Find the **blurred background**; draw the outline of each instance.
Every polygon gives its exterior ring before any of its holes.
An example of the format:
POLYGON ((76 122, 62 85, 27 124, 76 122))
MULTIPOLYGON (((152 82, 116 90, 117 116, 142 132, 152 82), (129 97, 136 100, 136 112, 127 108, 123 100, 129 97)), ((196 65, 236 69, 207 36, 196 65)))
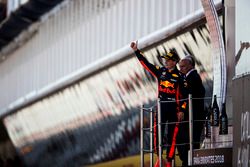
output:
MULTIPOLYGON (((129 46, 131 41, 138 40, 139 47, 144 53, 148 60, 154 64, 162 66, 159 56, 174 48, 181 58, 188 54, 195 56, 196 68, 201 76, 206 92, 206 97, 212 97, 213 85, 213 67, 210 35, 200 0, 55 0, 0 0, 0 119, 0 166, 73 167, 94 165, 115 160, 131 157, 135 159, 122 161, 120 165, 139 166, 139 157, 134 158, 140 154, 140 105, 151 106, 156 105, 157 95, 157 86, 155 78, 142 68, 129 46)), ((235 44, 235 17, 243 18, 235 13, 237 5, 248 4, 247 0, 232 1, 214 0, 225 41, 232 41, 231 43, 226 42, 228 74, 227 111, 228 116, 231 120, 233 116, 232 97, 232 78, 236 75, 242 75, 249 72, 249 51, 244 54, 244 59, 235 74, 234 58, 240 45, 238 41, 243 41, 249 46, 249 29, 247 38, 243 35, 238 35, 235 44)), ((206 100, 206 106, 211 105, 211 100, 206 100)), ((149 124, 146 118, 143 123, 149 124)), ((149 144, 148 139, 144 143, 149 144)))

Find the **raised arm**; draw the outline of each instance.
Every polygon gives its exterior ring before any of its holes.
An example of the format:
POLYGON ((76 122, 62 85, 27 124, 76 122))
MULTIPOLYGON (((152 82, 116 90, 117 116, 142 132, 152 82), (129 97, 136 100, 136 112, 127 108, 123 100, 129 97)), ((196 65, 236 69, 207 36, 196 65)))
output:
POLYGON ((138 41, 135 42, 131 42, 130 48, 131 47, 133 49, 136 56, 144 68, 148 71, 153 75, 156 77, 158 77, 159 69, 160 68, 152 64, 144 57, 142 53, 138 48, 138 41))

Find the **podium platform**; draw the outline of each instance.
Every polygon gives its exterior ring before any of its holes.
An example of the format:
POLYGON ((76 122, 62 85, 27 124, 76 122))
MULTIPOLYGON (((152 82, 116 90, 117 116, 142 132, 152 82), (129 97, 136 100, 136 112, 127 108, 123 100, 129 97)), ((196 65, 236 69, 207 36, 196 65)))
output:
POLYGON ((232 167, 232 150, 233 142, 232 144, 233 134, 233 127, 229 126, 227 135, 219 135, 219 127, 211 127, 211 138, 207 138, 204 140, 203 147, 202 149, 193 150, 193 160, 192 158, 193 165, 191 166, 197 166, 204 167, 202 166, 221 167, 232 167))
POLYGON ((232 148, 212 148, 208 149, 201 149, 193 150, 193 166, 209 166, 214 167, 212 166, 221 167, 232 167, 232 148))

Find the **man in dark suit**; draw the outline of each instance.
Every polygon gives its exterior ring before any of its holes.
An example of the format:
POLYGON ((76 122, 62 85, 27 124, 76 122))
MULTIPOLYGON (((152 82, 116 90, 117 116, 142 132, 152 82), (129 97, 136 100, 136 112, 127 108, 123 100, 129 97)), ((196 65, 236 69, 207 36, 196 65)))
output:
MULTIPOLYGON (((203 127, 204 122, 200 120, 205 120, 204 102, 205 90, 200 76, 195 68, 195 62, 192 56, 186 56, 179 62, 180 72, 183 74, 187 84, 187 94, 191 94, 193 99, 192 98, 193 110, 193 118, 194 122, 193 127, 193 148, 195 149, 199 149, 200 145, 200 139, 203 127)), ((180 127, 180 131, 178 139, 179 139, 178 143, 187 143, 189 142, 189 130, 189 126, 187 123, 182 125, 182 127, 180 127)), ((187 166, 188 160, 188 153, 189 145, 187 144, 186 145, 182 145, 178 147, 177 147, 179 154, 180 158, 183 162, 183 166, 187 166)), ((188 121, 189 117, 188 113, 187 115, 184 115, 184 120, 188 121)))

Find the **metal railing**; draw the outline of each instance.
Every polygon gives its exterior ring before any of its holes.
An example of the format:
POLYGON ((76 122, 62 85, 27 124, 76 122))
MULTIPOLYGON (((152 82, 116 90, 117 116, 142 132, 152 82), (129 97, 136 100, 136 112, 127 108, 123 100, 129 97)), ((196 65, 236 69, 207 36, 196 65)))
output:
MULTIPOLYGON (((153 116, 154 110, 153 112, 153 107, 149 108, 145 108, 142 104, 140 115, 141 113, 140 120, 141 130, 140 137, 140 141, 141 163, 141 167, 144 167, 144 153, 150 153, 150 167, 153 167, 153 158, 154 154, 153 145, 153 127, 154 129, 153 122, 153 116), (149 131, 150 133, 150 149, 148 150, 144 149, 144 131, 149 131), (150 127, 145 128, 144 125, 144 111, 149 112, 150 114, 150 127)), ((162 126, 161 117, 161 113, 160 115, 161 107, 161 103, 165 101, 161 101, 162 100, 158 99, 157 104, 157 116, 158 124, 155 126, 158 126, 158 147, 157 145, 158 150, 158 154, 159 154, 158 158, 159 162, 159 166, 162 167, 162 147, 168 145, 163 145, 162 143, 161 124, 162 126)), ((188 100, 190 105, 189 106, 189 126, 192 127, 193 125, 192 106, 192 95, 189 95, 189 96, 188 100)), ((192 153, 193 147, 192 145, 193 141, 193 135, 189 135, 190 137, 190 144, 189 142, 190 148, 190 157, 192 157, 192 153)), ((175 124, 180 122, 170 122, 172 123, 167 123, 166 126, 168 126, 168 124, 175 124)), ((189 133, 192 134, 193 134, 193 132, 192 128, 189 128, 189 133)), ((189 165, 192 165, 192 160, 189 160, 189 165)), ((175 102, 176 101, 171 101, 171 102, 175 102)), ((182 123, 186 123, 185 121, 182 123)), ((170 101, 166 101, 167 102, 169 102, 170 101)), ((186 100, 188 99, 183 99, 186 100)))
MULTIPOLYGON (((188 106, 189 106, 188 110, 189 114, 189 120, 178 122, 162 123, 161 114, 160 115, 161 107, 161 103, 177 102, 175 100, 173 101, 162 101, 158 98, 157 105, 157 109, 156 113, 153 109, 154 107, 149 108, 145 108, 143 105, 141 108, 141 159, 141 167, 144 167, 144 153, 150 153, 150 167, 153 167, 153 162, 154 153, 153 144, 153 132, 154 126, 158 126, 158 144, 156 148, 158 149, 158 154, 159 166, 161 167, 163 166, 162 162, 162 158, 163 148, 169 146, 168 144, 164 145, 162 142, 161 124, 166 124, 167 129, 169 124, 174 124, 179 123, 177 124, 188 123, 189 125, 189 143, 177 143, 176 146, 181 145, 185 145, 189 144, 189 146, 188 165, 191 166, 193 165, 193 154, 194 148, 193 144, 198 144, 193 141, 193 129, 194 121, 199 122, 201 121, 205 123, 207 121, 211 121, 209 120, 193 120, 193 100, 198 100, 202 98, 192 98, 192 95, 189 94, 188 99, 183 99, 178 101, 184 101, 182 100, 188 101, 188 106), (144 131, 146 131, 150 132, 150 149, 148 150, 144 149, 144 131), (145 111, 149 113, 150 113, 150 126, 145 128, 143 123, 144 121, 144 113, 145 111), (157 121, 158 121, 157 125, 153 125, 153 113, 157 114, 157 121)), ((208 100, 213 99, 210 97, 205 97, 204 100, 208 100)), ((218 129, 218 127, 211 127, 211 129, 218 129)), ((206 141, 207 138, 204 138, 204 141, 206 141)), ((217 143, 216 141, 212 141, 212 142, 217 143)), ((233 142, 231 141, 224 141, 227 142, 233 142)), ((200 145, 203 142, 199 142, 200 145)), ((212 137, 210 137, 211 141, 212 137)))
POLYGON ((189 155, 190 153, 189 158, 190 156, 189 161, 189 165, 191 166, 193 165, 192 161, 193 157, 192 159, 193 155, 193 110, 192 99, 192 95, 189 94, 188 98, 189 106, 189 128, 190 126, 189 131, 189 142, 190 148, 189 155))
POLYGON ((142 104, 141 111, 140 123, 141 127, 140 140, 141 149, 140 147, 141 151, 140 149, 141 155, 141 167, 144 167, 144 153, 147 152, 145 153, 150 153, 150 167, 153 167, 153 158, 154 154, 153 145, 153 111, 154 113, 153 108, 144 108, 144 107, 142 104), (150 148, 149 150, 145 150, 144 147, 144 131, 149 131, 150 133, 150 148), (144 125, 144 111, 146 111, 150 113, 150 127, 146 127, 145 129, 144 125))
POLYGON ((140 133, 141 137, 140 139, 141 145, 141 167, 145 166, 144 165, 144 153, 147 152, 145 153, 150 153, 150 167, 153 167, 154 159, 153 141, 153 111, 154 113, 153 108, 144 108, 143 104, 141 107, 141 135, 140 133), (150 135, 150 149, 148 150, 144 149, 144 131, 149 131, 150 135), (144 127, 144 111, 146 111, 150 113, 150 123, 149 127, 144 127))

